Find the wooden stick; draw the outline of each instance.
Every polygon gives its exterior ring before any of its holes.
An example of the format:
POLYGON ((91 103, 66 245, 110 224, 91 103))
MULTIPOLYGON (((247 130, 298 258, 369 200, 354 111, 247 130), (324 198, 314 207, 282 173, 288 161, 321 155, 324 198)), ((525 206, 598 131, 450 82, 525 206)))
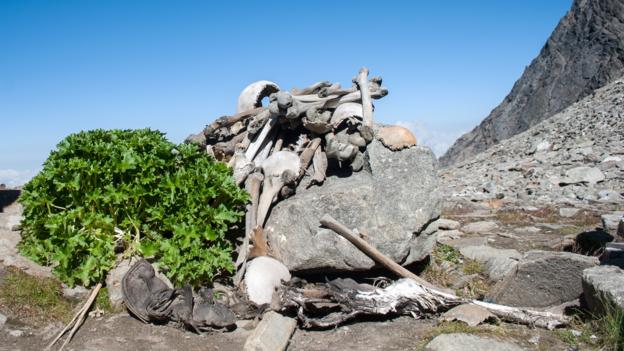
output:
POLYGON ((69 328, 73 325, 72 329, 62 345, 58 351, 62 351, 72 338, 84 320, 86 314, 96 298, 98 293, 102 286, 102 283, 98 283, 94 288, 91 293, 85 304, 81 308, 74 317, 57 336, 44 350, 49 350, 62 336, 69 328))
POLYGON ((357 78, 357 82, 359 89, 361 93, 361 97, 363 110, 363 116, 364 124, 372 128, 373 122, 373 116, 372 103, 370 93, 368 86, 368 70, 366 67, 362 67, 359 71, 357 78))
POLYGON ((365 241, 357 236, 349 229, 329 215, 327 213, 321 218, 320 223, 348 240, 364 253, 376 262, 382 265, 399 276, 405 278, 409 278, 426 287, 432 289, 439 291, 443 291, 443 289, 438 288, 396 263, 391 259, 387 257, 374 247, 369 244, 365 241))

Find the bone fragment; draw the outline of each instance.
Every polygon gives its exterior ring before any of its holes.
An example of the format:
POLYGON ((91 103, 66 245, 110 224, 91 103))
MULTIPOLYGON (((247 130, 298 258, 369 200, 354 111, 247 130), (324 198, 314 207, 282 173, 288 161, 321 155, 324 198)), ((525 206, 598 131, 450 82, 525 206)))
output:
POLYGON ((265 140, 269 135, 274 126, 277 124, 278 120, 277 116, 271 116, 260 132, 256 137, 253 142, 251 142, 244 156, 249 160, 253 160, 260 149, 263 145, 265 140))
POLYGON ((311 86, 310 86, 303 89, 299 89, 295 88, 291 89, 292 96, 293 95, 305 95, 314 94, 318 92, 319 90, 323 88, 332 86, 332 83, 328 81, 323 81, 312 84, 311 86))
POLYGON ((305 172, 309 166, 315 153, 321 142, 321 138, 314 138, 310 143, 303 151, 300 156, 300 163, 301 167, 298 173, 302 176, 305 172))
POLYGON ((369 73, 367 67, 362 67, 359 71, 357 78, 357 82, 361 96, 363 111, 363 116, 364 124, 368 126, 372 127, 373 123, 373 114, 372 103, 370 93, 368 86, 368 75, 369 73))
POLYGON ((244 88, 240 95, 239 95, 237 107, 237 114, 259 107, 261 107, 262 99, 269 96, 274 93, 280 90, 278 85, 270 81, 262 80, 253 83, 244 88))
POLYGON ((224 127, 228 127, 248 117, 255 115, 264 110, 266 110, 266 107, 259 107, 253 109, 236 114, 232 116, 224 116, 219 118, 209 125, 207 125, 203 132, 206 137, 210 136, 218 129, 224 127))
POLYGON ((326 177, 326 171, 328 166, 328 162, 327 157, 325 153, 319 146, 314 153, 313 162, 313 167, 314 173, 310 182, 309 186, 316 184, 322 184, 326 177))
POLYGON ((249 242, 251 238, 253 229, 257 227, 257 215, 260 191, 261 183, 262 185, 263 175, 257 171, 246 178, 245 184, 245 188, 250 195, 250 203, 246 206, 245 227, 245 236, 243 239, 235 265, 237 272, 233 279, 236 286, 240 285, 246 269, 246 263, 248 259, 249 251, 249 242))
POLYGON ((258 215, 258 219, 257 224, 263 226, 270 207, 277 194, 285 183, 294 177, 298 177, 301 163, 297 154, 289 151, 280 151, 271 155, 263 162, 261 167, 264 173, 264 177, 263 187, 259 202, 258 215))

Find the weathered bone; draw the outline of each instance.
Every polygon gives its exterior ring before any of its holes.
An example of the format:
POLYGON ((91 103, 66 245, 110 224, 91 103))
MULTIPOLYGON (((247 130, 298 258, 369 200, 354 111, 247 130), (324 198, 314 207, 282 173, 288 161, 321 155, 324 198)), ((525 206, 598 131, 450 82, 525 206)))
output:
POLYGON ((353 116, 363 118, 363 108, 361 104, 353 102, 344 103, 339 105, 338 106, 333 113, 330 122, 334 127, 338 126, 346 119, 353 116))
POLYGON ((291 89, 292 96, 293 95, 305 95, 317 93, 319 90, 323 88, 332 86, 332 83, 328 81, 322 81, 313 84, 310 86, 303 89, 299 89, 295 88, 291 89))
MULTIPOLYGON (((326 108, 336 108, 338 105, 349 102, 356 102, 361 103, 361 93, 359 90, 340 97, 339 99, 332 99, 323 106, 326 108)), ((374 91, 369 94, 372 99, 378 99, 382 98, 388 94, 388 90, 383 87, 378 90, 374 91)))
POLYGON ((278 92, 280 89, 278 85, 270 81, 262 80, 253 83, 244 88, 240 95, 239 95, 237 107, 237 114, 240 113, 257 108, 262 106, 262 99, 269 96, 273 93, 278 92))
POLYGON ((218 129, 224 127, 228 127, 250 116, 256 115, 263 110, 267 109, 264 107, 260 107, 239 113, 232 116, 224 116, 219 118, 212 123, 206 126, 202 133, 207 137, 209 137, 218 129))
POLYGON ((301 153, 300 158, 300 165, 301 167, 298 174, 302 177, 305 172, 309 166, 315 153, 321 142, 321 138, 314 138, 309 144, 305 150, 301 153))
POLYGON ((259 202, 258 215, 258 224, 263 225, 270 207, 274 199, 286 181, 293 177, 298 177, 301 163, 299 157, 295 153, 288 151, 280 151, 271 155, 263 162, 261 167, 265 176, 262 191, 259 202))
POLYGON ((242 280, 246 269, 246 264, 249 253, 249 242, 251 238, 252 231, 257 225, 257 215, 260 191, 260 187, 263 180, 263 175, 259 172, 255 172, 247 177, 245 184, 245 188, 250 195, 250 202, 247 206, 245 220, 245 236, 241 245, 235 265, 237 272, 233 278, 235 286, 238 286, 242 280))
POLYGON ((367 67, 362 67, 359 71, 357 78, 357 82, 359 89, 361 93, 361 97, 363 110, 363 114, 364 124, 368 126, 372 127, 373 123, 373 114, 372 103, 370 93, 368 86, 368 75, 369 73, 367 67))
POLYGON ((245 181, 249 174, 254 171, 255 167, 254 163, 250 161, 245 157, 244 153, 244 149, 239 148, 235 153, 230 162, 233 164, 233 175, 235 180, 238 185, 242 184, 245 181))
POLYGON ((270 107, 269 108, 261 111, 253 117, 249 123, 248 122, 247 130, 250 135, 256 135, 264 126, 269 119, 273 116, 278 115, 273 113, 270 107))
POLYGON ((337 137, 333 133, 329 133, 325 135, 326 143, 326 153, 328 158, 336 159, 340 162, 349 161, 353 159, 358 152, 358 148, 352 144, 339 141, 337 137))
POLYGON ((329 111, 321 111, 317 108, 306 110, 306 114, 303 118, 303 127, 315 133, 320 134, 324 134, 329 132, 334 128, 329 122, 331 118, 332 113, 329 111))
POLYGON ((326 171, 328 166, 328 162, 327 157, 325 153, 319 146, 315 151, 312 164, 313 164, 313 168, 314 172, 308 185, 308 187, 314 184, 322 184, 326 177, 326 171))
POLYGON ((272 148, 274 143, 273 138, 274 140, 274 135, 276 134, 274 130, 272 130, 269 134, 269 136, 265 139, 264 143, 261 148, 257 155, 255 157, 253 161, 256 167, 260 167, 263 161, 267 159, 272 148))
POLYGON ((269 135, 271 131, 278 121, 278 116, 271 116, 262 129, 256 136, 253 142, 251 142, 245 154, 246 158, 249 160, 253 160, 260 149, 263 145, 265 140, 269 135))

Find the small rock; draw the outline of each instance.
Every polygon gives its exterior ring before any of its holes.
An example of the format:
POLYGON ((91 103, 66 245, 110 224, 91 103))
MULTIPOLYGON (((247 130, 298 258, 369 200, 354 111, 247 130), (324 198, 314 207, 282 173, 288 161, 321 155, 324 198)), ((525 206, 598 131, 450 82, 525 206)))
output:
POLYGON ((598 197, 598 201, 608 203, 619 203, 624 201, 624 197, 622 195, 615 191, 607 189, 603 190, 601 190, 597 193, 598 197))
POLYGON ((467 224, 462 227, 462 231, 468 233, 474 233, 478 234, 491 233, 495 231, 498 227, 497 222, 487 221, 478 221, 480 222, 475 222, 467 224))
POLYGON ((79 300, 85 297, 89 294, 90 290, 86 288, 78 285, 73 288, 70 288, 63 284, 63 291, 62 289, 63 296, 70 299, 79 300))
POLYGON ((491 293, 490 298, 497 303, 520 307, 544 307, 558 305, 578 298, 583 291, 581 280, 582 273, 584 269, 595 266, 599 263, 597 258, 566 252, 540 251, 536 250, 527 252, 518 263, 514 271, 497 284, 491 293))
POLYGON ((285 350, 297 324, 296 320, 281 315, 275 312, 271 311, 264 314, 262 321, 258 325, 247 339, 244 346, 244 351, 280 351, 285 350))
POLYGON ((503 350, 508 351, 522 351, 522 348, 515 344, 509 342, 499 341, 494 339, 462 333, 454 333, 450 334, 443 334, 439 335, 426 345, 425 350, 428 351, 499 351, 503 350))
POLYGON ((270 304, 276 287, 280 285, 282 281, 289 281, 291 277, 290 273, 286 266, 276 259, 266 256, 260 256, 249 262, 247 268, 244 279, 249 299, 257 305, 270 304))
POLYGON ((15 337, 22 337, 20 336, 24 335, 24 331, 20 330, 9 330, 8 333, 10 336, 15 337))
POLYGON ((607 156, 601 161, 602 163, 613 162, 615 163, 623 161, 622 160, 622 158, 615 156, 607 156))
POLYGON ((484 246, 488 244, 488 239, 485 237, 463 237, 465 238, 456 239, 444 242, 444 244, 448 245, 452 247, 457 250, 459 250, 464 247, 471 246, 484 246))
POLYGON ((437 234, 437 240, 439 243, 443 243, 447 242, 451 240, 460 239, 463 234, 461 231, 457 230, 439 230, 437 234))
POLYGON ((494 315, 486 309, 477 305, 471 304, 464 304, 455 307, 446 312, 442 315, 440 319, 444 321, 453 321, 455 320, 463 322, 470 326, 474 327, 488 320, 492 319, 496 319, 496 316, 494 315))
POLYGON ((2 330, 7 320, 7 317, 3 314, 0 313, 0 330, 2 330))
POLYGON ((624 311, 624 270, 614 266, 596 266, 584 270, 582 276, 582 283, 585 301, 592 312, 601 314, 604 313, 604 307, 601 299, 624 311))
POLYGON ((560 208, 559 210, 559 214, 561 217, 570 218, 576 216, 580 211, 580 209, 574 208, 560 208))
POLYGON ((460 222, 454 220, 442 218, 441 218, 437 220, 439 230, 455 230, 459 229, 461 225, 460 222))
POLYGON ((461 254, 466 257, 477 261, 483 264, 486 273, 492 280, 497 281, 502 279, 515 268, 522 256, 518 251, 511 249, 498 249, 487 246, 468 246, 460 249, 461 254))
POLYGON ((565 185, 583 183, 595 184, 599 182, 604 181, 605 177, 604 173, 597 168, 591 167, 582 166, 580 167, 572 168, 565 173, 565 177, 560 180, 560 185, 565 185))
POLYGON ((613 212, 613 213, 601 215, 602 226, 607 232, 611 234, 616 235, 618 230, 619 224, 624 217, 624 212, 613 212))

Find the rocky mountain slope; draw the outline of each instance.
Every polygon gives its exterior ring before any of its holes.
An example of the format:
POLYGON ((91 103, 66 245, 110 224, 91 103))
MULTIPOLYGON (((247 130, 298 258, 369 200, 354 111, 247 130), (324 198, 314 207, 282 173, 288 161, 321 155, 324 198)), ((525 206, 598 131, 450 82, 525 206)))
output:
POLYGON ((443 188, 447 196, 457 198, 466 198, 474 201, 495 198, 550 204, 559 203, 624 203, 624 199, 621 194, 624 189, 624 79, 621 78, 571 106, 560 113, 524 132, 498 144, 468 161, 456 165, 442 172, 443 188))
POLYGON ((538 55, 528 67, 507 96, 480 125, 457 140, 454 144, 440 160, 442 166, 460 162, 484 150, 529 128, 561 111, 573 103, 624 74, 624 0, 575 0, 571 9, 562 19, 538 55))

